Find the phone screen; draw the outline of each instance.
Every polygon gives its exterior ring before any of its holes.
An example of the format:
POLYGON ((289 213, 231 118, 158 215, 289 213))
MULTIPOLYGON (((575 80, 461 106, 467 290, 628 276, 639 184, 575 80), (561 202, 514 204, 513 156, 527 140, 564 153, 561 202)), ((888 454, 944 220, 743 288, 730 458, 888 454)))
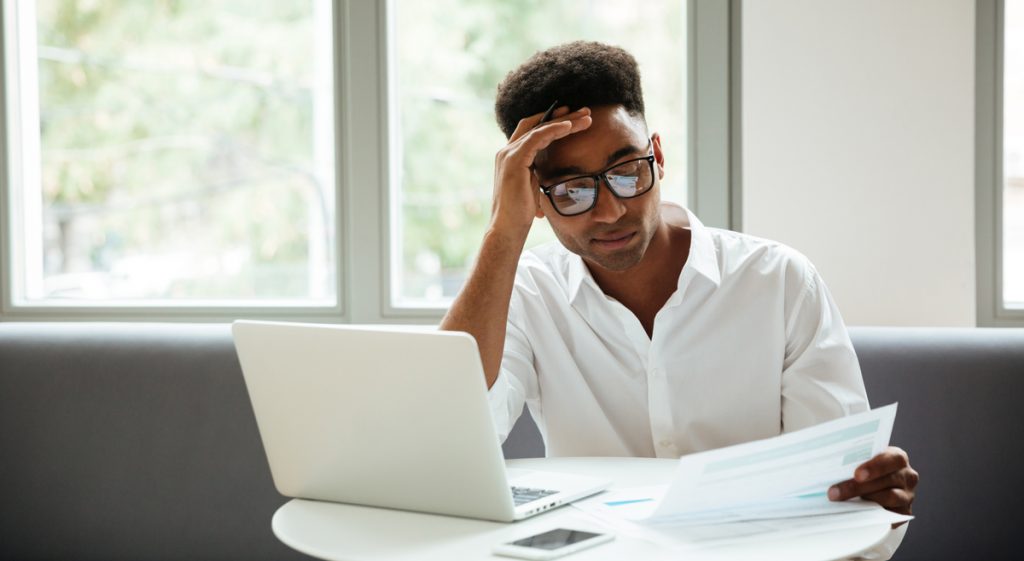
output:
POLYGON ((512 542, 512 545, 531 548, 547 550, 553 550, 578 543, 599 536, 600 534, 582 531, 565 529, 556 529, 512 542))

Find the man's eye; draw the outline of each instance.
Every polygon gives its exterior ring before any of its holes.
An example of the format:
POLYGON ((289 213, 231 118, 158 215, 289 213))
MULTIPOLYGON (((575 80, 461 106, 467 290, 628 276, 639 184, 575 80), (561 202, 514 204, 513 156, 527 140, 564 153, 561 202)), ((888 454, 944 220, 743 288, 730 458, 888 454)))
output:
POLYGON ((581 190, 592 188, 592 181, 588 178, 582 178, 580 179, 575 179, 560 183, 553 188, 552 193, 558 196, 571 196, 571 192, 578 192, 581 190))
POLYGON ((582 187, 578 188, 567 188, 567 194, 569 198, 578 203, 589 203, 595 197, 595 190, 590 187, 582 187))
POLYGON ((639 179, 637 176, 631 175, 608 175, 607 177, 610 184, 616 189, 631 190, 635 190, 639 179))

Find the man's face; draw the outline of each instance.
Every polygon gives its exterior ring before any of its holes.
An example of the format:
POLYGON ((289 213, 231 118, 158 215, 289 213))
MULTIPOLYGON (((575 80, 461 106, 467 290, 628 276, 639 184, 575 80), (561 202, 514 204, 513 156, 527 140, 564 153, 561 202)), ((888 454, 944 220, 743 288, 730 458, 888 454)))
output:
POLYGON ((596 204, 589 212, 567 217, 558 214, 547 197, 540 195, 540 207, 560 242, 569 250, 579 255, 590 265, 613 271, 624 271, 636 265, 643 257, 659 225, 660 179, 663 175, 663 159, 658 135, 648 138, 646 125, 641 118, 629 115, 621 105, 592 108, 592 125, 587 129, 557 141, 539 154, 535 161, 535 171, 542 185, 548 185, 577 176, 600 172, 618 163, 648 155, 653 148, 656 164, 654 184, 650 191, 631 199, 618 199, 602 180, 599 185, 596 204))

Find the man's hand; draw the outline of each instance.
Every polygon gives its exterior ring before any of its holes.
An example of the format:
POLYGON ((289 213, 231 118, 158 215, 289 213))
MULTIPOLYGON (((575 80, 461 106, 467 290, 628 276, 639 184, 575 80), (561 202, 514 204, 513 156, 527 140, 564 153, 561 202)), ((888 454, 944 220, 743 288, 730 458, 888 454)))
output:
POLYGON ((566 106, 554 111, 552 121, 540 124, 542 113, 521 120, 506 145, 496 155, 492 216, 475 263, 462 289, 451 305, 440 326, 441 330, 464 331, 476 338, 488 389, 494 384, 499 374, 505 340, 509 306, 517 265, 533 220, 539 213, 539 186, 533 167, 537 154, 557 140, 591 127, 590 109, 584 108, 571 113, 566 106))
MULTIPOLYGON (((841 501, 856 497, 875 502, 887 509, 902 514, 911 514, 911 509, 915 496, 915 489, 919 480, 919 474, 910 466, 908 456, 904 450, 896 447, 889 447, 873 458, 859 466, 855 471, 854 478, 834 485, 828 491, 829 498, 834 501, 841 501)), ((904 523, 893 524, 894 529, 904 523)))
POLYGON ((533 115, 520 120, 507 145, 498 152, 495 159, 495 175, 491 226, 500 229, 528 230, 538 212, 539 184, 532 170, 533 163, 538 153, 556 140, 588 128, 591 124, 590 109, 585 107, 569 114, 567 107, 560 107, 554 112, 552 120, 538 126, 543 114, 533 115))

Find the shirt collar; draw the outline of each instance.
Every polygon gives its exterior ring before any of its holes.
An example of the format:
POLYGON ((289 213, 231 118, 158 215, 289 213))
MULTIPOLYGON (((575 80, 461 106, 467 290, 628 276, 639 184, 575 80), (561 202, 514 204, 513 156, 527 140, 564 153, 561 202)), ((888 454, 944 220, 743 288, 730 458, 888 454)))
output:
MULTIPOLYGON (((680 276, 680 283, 684 277, 695 274, 702 276, 716 286, 720 285, 721 279, 716 250, 712 237, 707 227, 688 209, 684 209, 686 213, 689 227, 691 231, 691 242, 689 255, 680 276), (687 269, 692 269, 693 273, 687 274, 687 269)), ((581 257, 562 248, 567 255, 567 268, 566 275, 569 302, 575 301, 583 284, 587 283, 600 293, 600 289, 581 257)))
POLYGON ((584 282, 588 282, 596 287, 596 283, 593 279, 588 269, 580 256, 567 250, 563 246, 562 250, 566 253, 568 299, 571 303, 575 301, 579 292, 580 288, 584 282))
POLYGON ((692 268, 698 274, 704 277, 717 287, 721 282, 721 276, 716 248, 709 229, 688 209, 684 209, 687 216, 691 232, 691 241, 690 252, 684 268, 692 268))

